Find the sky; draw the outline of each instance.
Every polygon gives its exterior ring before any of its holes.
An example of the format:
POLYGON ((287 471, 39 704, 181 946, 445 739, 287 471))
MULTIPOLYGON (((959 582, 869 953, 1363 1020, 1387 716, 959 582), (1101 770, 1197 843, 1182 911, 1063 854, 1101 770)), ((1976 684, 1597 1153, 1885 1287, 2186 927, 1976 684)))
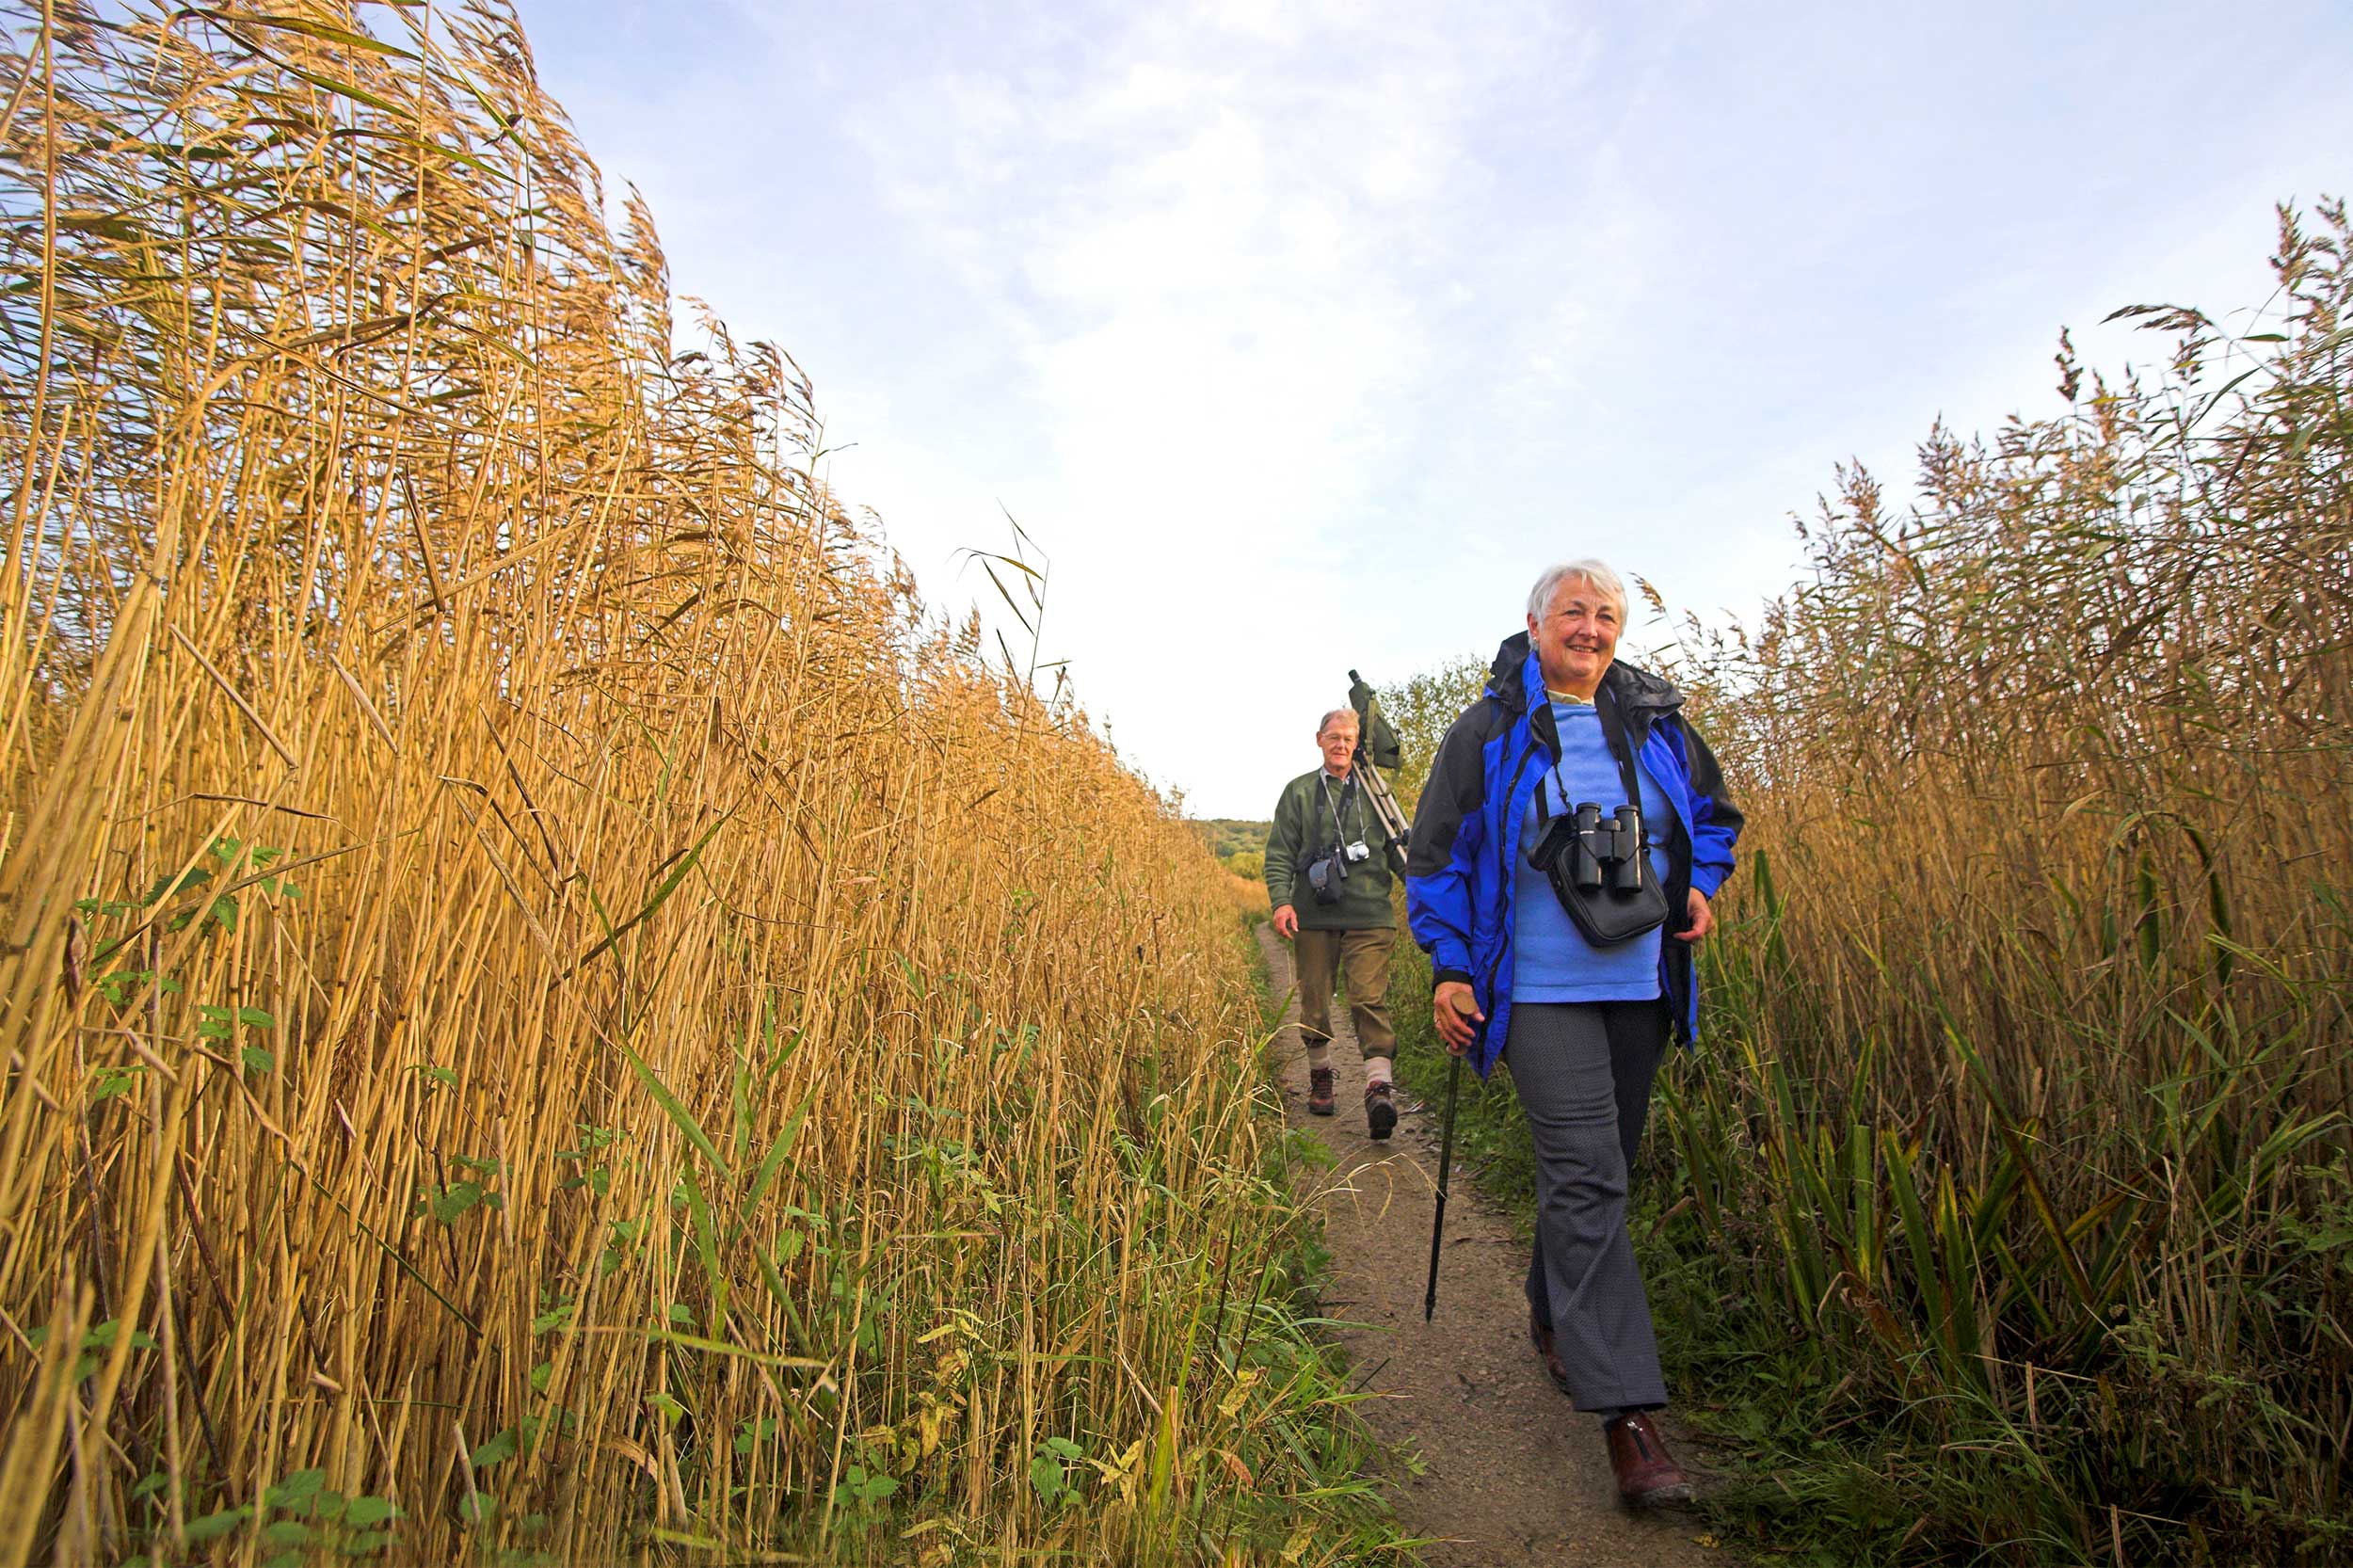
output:
MULTIPOLYGON (((822 8, 777 0, 519 0, 543 82, 568 108, 618 209, 627 184, 649 201, 679 292, 791 353, 814 380, 835 491, 874 514, 940 614, 995 608, 995 589, 960 552, 1008 550, 1015 518, 1051 562, 1038 657, 1066 661, 1081 702, 1129 763, 1199 816, 1265 817, 1284 780, 1317 765, 1311 733, 1355 667, 1379 683, 1496 644, 1522 625, 1528 585, 1549 561, 1593 554, 1657 586, 1675 616, 1751 619, 1801 568, 1793 523, 1854 459, 1908 498, 1914 447, 1939 418, 1965 433, 2060 408, 2052 357, 2062 325, 2095 368, 2161 360, 2162 341, 2099 321, 2122 304, 2180 301, 2221 314, 2267 300, 2276 201, 2353 194, 2353 8, 2338 4, 1809 5, 1209 0, 1165 5, 876 3, 822 8)), ((1629 650, 1671 634, 1638 610, 1629 650)))

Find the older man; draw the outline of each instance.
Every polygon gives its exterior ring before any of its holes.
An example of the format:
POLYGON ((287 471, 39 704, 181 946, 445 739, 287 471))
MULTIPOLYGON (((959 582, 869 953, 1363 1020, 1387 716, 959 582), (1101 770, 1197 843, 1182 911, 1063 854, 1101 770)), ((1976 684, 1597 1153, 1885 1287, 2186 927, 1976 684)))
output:
POLYGON ((1353 1021, 1366 1067, 1367 1128, 1374 1140, 1387 1139, 1398 1118, 1391 1073, 1396 1039, 1385 1001, 1394 929, 1388 872, 1379 823, 1354 767, 1360 722, 1353 710, 1341 707, 1324 714, 1315 736, 1322 765, 1289 782, 1277 802, 1265 857, 1264 872, 1277 933, 1293 942, 1300 1016, 1309 1066, 1309 1111, 1330 1116, 1335 1110, 1330 1013, 1336 980, 1344 974, 1353 1021))

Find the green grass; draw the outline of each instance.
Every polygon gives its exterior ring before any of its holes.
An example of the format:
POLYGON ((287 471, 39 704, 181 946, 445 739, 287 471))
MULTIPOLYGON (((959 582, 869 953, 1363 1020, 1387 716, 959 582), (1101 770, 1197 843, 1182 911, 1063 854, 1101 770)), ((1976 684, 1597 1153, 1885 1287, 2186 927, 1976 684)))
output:
MULTIPOLYGON (((1309 1131, 1288 1130, 1269 1139, 1260 1176, 1269 1188, 1271 1201, 1288 1211, 1275 1267, 1269 1271, 1265 1301, 1270 1340, 1257 1353, 1273 1358, 1297 1393, 1293 1405, 1312 1419, 1320 1449, 1313 1468, 1323 1480, 1326 1516, 1311 1560, 1339 1564, 1410 1563, 1422 1541, 1401 1533, 1390 1503, 1374 1480, 1382 1466, 1382 1448, 1354 1408, 1370 1396, 1351 1388, 1349 1362, 1331 1334, 1337 1322, 1324 1315, 1321 1301, 1334 1264, 1319 1222, 1289 1200, 1304 1174, 1327 1168, 1333 1160, 1327 1147, 1309 1131)), ((1291 991, 1273 988, 1256 936, 1262 919, 1252 915, 1238 921, 1239 939, 1247 950, 1262 1021, 1262 1079, 1272 1085, 1275 1073, 1275 1041, 1291 991)), ((1282 1118, 1279 1087, 1266 1093, 1272 1116, 1282 1118)))

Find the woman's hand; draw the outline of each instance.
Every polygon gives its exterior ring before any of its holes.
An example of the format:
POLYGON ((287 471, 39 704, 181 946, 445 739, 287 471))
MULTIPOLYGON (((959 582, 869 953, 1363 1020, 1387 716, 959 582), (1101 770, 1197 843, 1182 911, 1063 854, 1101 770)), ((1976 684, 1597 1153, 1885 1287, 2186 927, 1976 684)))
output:
POLYGON ((1708 899, 1696 888, 1689 888, 1688 892, 1688 928, 1676 934, 1678 939, 1696 945, 1711 934, 1717 925, 1708 899))
POLYGON ((1485 1016, 1478 1009, 1472 986, 1461 982, 1444 982, 1435 986, 1433 1000, 1433 1023, 1449 1053, 1456 1057, 1465 1056, 1476 1037, 1476 1024, 1485 1022, 1485 1016))
POLYGON ((1295 908, 1288 904, 1273 910, 1272 922, 1279 936, 1289 939, 1295 938, 1299 928, 1295 908))

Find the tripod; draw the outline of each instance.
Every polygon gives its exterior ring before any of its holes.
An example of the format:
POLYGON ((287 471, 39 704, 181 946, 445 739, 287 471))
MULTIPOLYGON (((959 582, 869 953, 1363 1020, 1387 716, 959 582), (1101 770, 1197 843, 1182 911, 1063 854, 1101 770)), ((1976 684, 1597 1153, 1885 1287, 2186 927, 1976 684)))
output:
POLYGON ((1392 873, 1405 875, 1410 827, 1395 797, 1375 762, 1375 750, 1385 749, 1392 768, 1398 764, 1399 753, 1393 737, 1384 747, 1376 746, 1375 733, 1387 731, 1379 720, 1378 700, 1356 670, 1350 669, 1351 701, 1360 717, 1359 739, 1353 771, 1361 778, 1383 835, 1385 851, 1392 873))

